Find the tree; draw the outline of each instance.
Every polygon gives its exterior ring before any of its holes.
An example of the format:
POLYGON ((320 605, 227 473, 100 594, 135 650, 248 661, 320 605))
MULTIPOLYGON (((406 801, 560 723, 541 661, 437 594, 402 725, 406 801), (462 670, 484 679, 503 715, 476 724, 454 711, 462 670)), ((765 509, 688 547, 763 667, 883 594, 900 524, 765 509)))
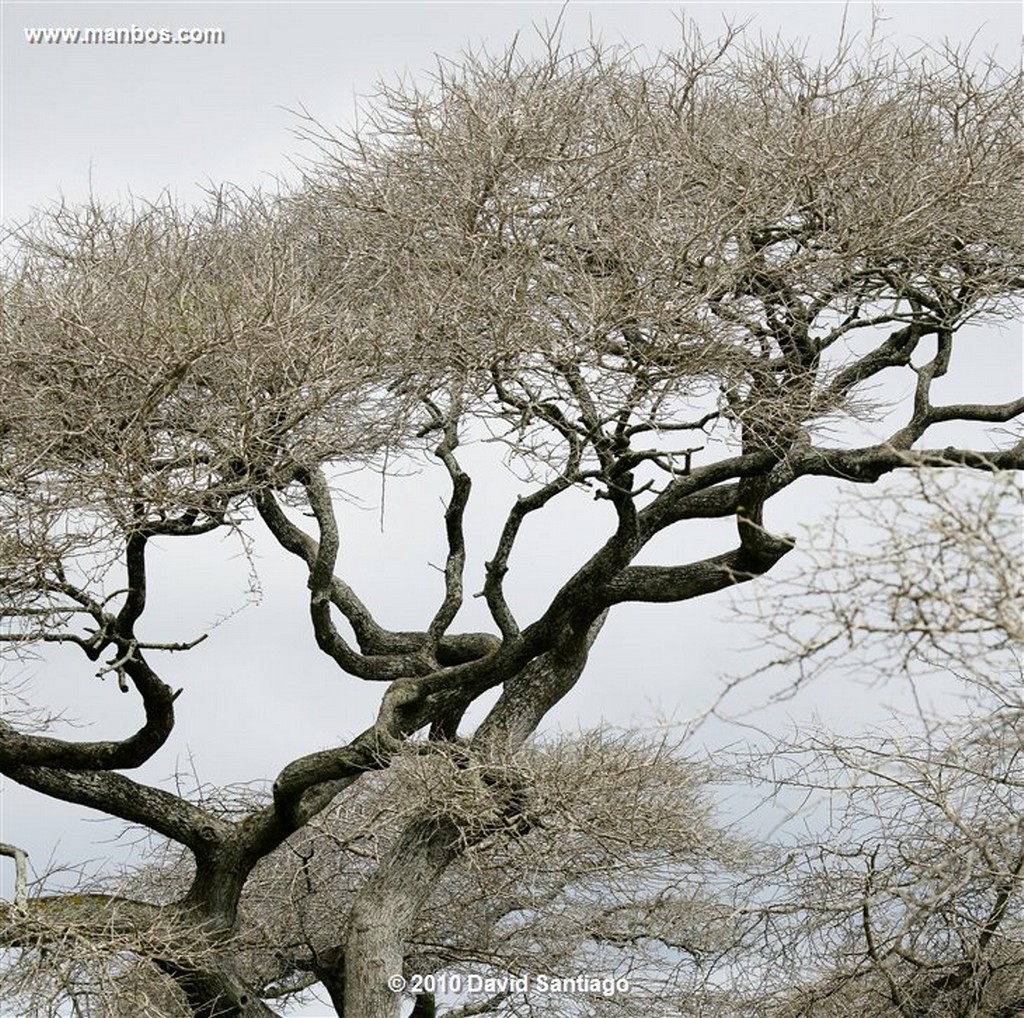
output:
MULTIPOLYGON (((320 982, 317 971, 336 948, 336 924, 401 830, 426 808, 459 824, 466 849, 437 883, 407 937, 405 970, 421 1014, 458 999, 465 1015, 566 1015, 666 1013, 659 996, 667 982, 694 995, 742 939, 726 874, 746 866, 748 846, 714 825, 707 770, 684 757, 680 745, 663 734, 643 735, 596 731, 554 743, 530 745, 510 759, 468 765, 460 750, 445 744, 431 752, 403 755, 359 784, 357 794, 340 799, 260 862, 243 892, 229 949, 249 984, 264 998, 284 1006, 320 982), (597 984, 566 995, 547 989, 536 977, 565 978, 567 973, 587 975, 597 984), (508 788, 514 788, 517 801, 510 810, 508 788)), ((6 973, 9 1005, 39 1017, 62 1014, 71 1001, 79 1014, 187 1015, 188 1005, 162 968, 205 960, 181 931, 155 925, 152 913, 182 897, 195 875, 189 854, 165 843, 141 870, 76 892, 95 908, 90 918, 63 893, 30 898, 18 928, 19 956, 6 973)), ((248 814, 263 798, 246 788, 219 799, 224 818, 248 814)))
POLYGON ((1024 850, 1019 737, 1012 735, 1021 722, 1019 703, 1010 719, 1005 708, 945 721, 945 726, 870 739, 859 745, 845 745, 813 733, 784 751, 792 766, 787 774, 776 756, 779 785, 804 788, 813 780, 813 796, 826 795, 835 814, 826 838, 797 848, 787 894, 781 895, 769 925, 792 950, 787 967, 804 977, 780 989, 775 1015, 838 1017, 856 1013, 887 1018, 962 1018, 1024 1015, 1024 850))
POLYGON ((761 615, 784 651, 778 661, 796 684, 825 668, 852 664, 869 678, 883 659, 890 682, 896 664, 920 687, 917 712, 882 731, 855 738, 817 729, 776 741, 758 764, 768 765, 775 795, 797 795, 814 806, 804 828, 781 845, 787 864, 772 874, 774 887, 762 917, 778 950, 769 1014, 780 1017, 868 1015, 880 1018, 964 1018, 1024 1015, 1024 765, 1021 760, 1024 581, 1019 478, 998 474, 991 485, 955 484, 941 474, 910 475, 888 507, 876 499, 860 499, 877 531, 867 554, 839 546, 806 578, 798 619, 788 583, 768 593, 776 611, 761 615), (941 670, 951 673, 968 708, 957 713, 928 707, 926 677, 941 670), (855 649, 836 655, 836 636, 855 649))
MULTIPOLYGON (((322 151, 298 188, 271 198, 224 190, 190 213, 169 203, 55 208, 24 228, 6 270, 3 304, 2 489, 5 642, 18 651, 42 642, 72 644, 139 696, 145 722, 125 738, 79 743, 2 724, 0 771, 37 792, 99 809, 183 845, 195 863, 190 885, 158 913, 203 946, 189 958, 153 953, 197 1016, 265 1016, 273 1013, 232 949, 245 891, 272 852, 414 752, 452 746, 466 771, 518 753, 550 710, 578 680, 608 612, 623 602, 682 602, 761 577, 794 547, 765 521, 770 499, 808 477, 872 484, 895 472, 953 467, 979 474, 1024 468, 1023 402, 939 402, 940 388, 977 366, 975 326, 1011 315, 1023 286, 1019 75, 951 51, 911 57, 848 41, 819 64, 778 45, 746 44, 732 31, 711 45, 693 36, 651 63, 607 49, 440 64, 430 88, 381 88, 358 131, 338 138, 308 124, 322 151), (312 636, 342 673, 383 686, 377 721, 353 741, 295 759, 274 777, 270 799, 229 817, 193 798, 137 782, 123 773, 153 758, 171 735, 178 693, 159 677, 158 654, 188 650, 195 640, 148 632, 147 567, 153 542, 223 530, 269 537, 304 563, 312 636), (390 631, 337 571, 341 532, 332 486, 341 471, 404 458, 436 462, 449 481, 443 590, 422 630, 390 631), (541 610, 527 614, 507 588, 523 526, 556 500, 586 506, 604 535, 541 610), (471 482, 459 446, 487 435, 505 444, 523 486, 497 530, 481 579, 488 631, 461 631, 471 482), (692 561, 648 562, 668 533, 711 520, 733 521, 732 545, 692 561), (468 708, 495 688, 502 691, 473 733, 459 731, 468 708), (963 444, 929 445, 937 426, 963 444), (1003 434, 977 435, 981 424, 1003 425, 1003 434)), ((473 822, 428 808, 408 818, 357 883, 333 941, 310 964, 341 1014, 393 1018, 401 1005, 386 979, 403 970, 419 915, 451 868, 517 817, 517 790, 499 770, 492 779, 507 804, 473 822)))

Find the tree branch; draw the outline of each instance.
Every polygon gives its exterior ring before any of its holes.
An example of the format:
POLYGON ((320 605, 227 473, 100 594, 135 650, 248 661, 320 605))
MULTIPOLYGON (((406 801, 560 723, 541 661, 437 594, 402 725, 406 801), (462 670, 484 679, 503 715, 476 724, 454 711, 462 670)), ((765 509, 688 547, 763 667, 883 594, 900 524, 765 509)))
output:
POLYGON ((227 838, 231 832, 231 825, 203 809, 171 793, 136 782, 122 775, 106 771, 77 771, 50 767, 21 765, 6 767, 4 773, 26 787, 60 800, 90 807, 135 824, 140 824, 199 853, 207 852, 218 842, 227 838))

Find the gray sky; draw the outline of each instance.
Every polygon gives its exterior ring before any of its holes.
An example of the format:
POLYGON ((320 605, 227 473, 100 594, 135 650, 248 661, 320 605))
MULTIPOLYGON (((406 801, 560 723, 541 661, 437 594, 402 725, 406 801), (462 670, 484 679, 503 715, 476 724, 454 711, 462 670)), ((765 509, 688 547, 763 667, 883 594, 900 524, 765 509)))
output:
MULTIPOLYGON (((608 41, 655 48, 672 45, 680 10, 710 32, 727 19, 752 22, 767 35, 805 36, 815 45, 833 41, 845 13, 851 30, 865 30, 870 20, 870 5, 827 3, 570 3, 566 5, 527 3, 233 3, 30 3, 4 0, 3 15, 3 194, 5 218, 21 218, 30 207, 52 200, 59 192, 78 200, 92 187, 99 195, 151 195, 165 187, 186 198, 204 181, 258 182, 288 171, 289 158, 302 151, 291 134, 298 121, 288 110, 304 105, 326 124, 349 122, 354 94, 368 92, 378 78, 430 68, 436 52, 451 57, 465 46, 503 49, 519 30, 525 48, 539 44, 530 24, 552 23, 561 15, 566 41, 583 44, 591 32, 608 41), (145 28, 220 27, 226 35, 224 45, 29 45, 24 28, 130 26, 145 28)), ((1020 33, 1019 3, 952 2, 884 4, 882 30, 903 42, 964 40, 977 32, 976 47, 1012 61, 1020 33)))
MULTIPOLYGON (((326 124, 350 124, 355 95, 369 93, 375 80, 430 69, 436 53, 455 58, 464 46, 503 50, 519 30, 525 50, 540 45, 532 26, 561 18, 566 44, 584 43, 590 35, 653 49, 672 47, 680 11, 711 32, 727 18, 785 38, 806 37, 812 49, 833 44, 845 15, 849 31, 867 31, 872 10, 868 4, 798 3, 578 3, 560 4, 128 3, 33 3, 3 1, 1 109, 2 216, 9 225, 59 198, 153 196, 165 188, 187 201, 207 182, 264 183, 291 172, 291 161, 310 154, 294 136, 300 105, 326 124), (215 27, 224 29, 224 45, 31 45, 25 29, 130 26, 145 28, 215 27)), ((238 545, 214 536, 169 549, 154 566, 152 615, 162 639, 188 639, 224 620, 192 654, 162 661, 169 682, 184 687, 176 735, 141 775, 154 782, 194 763, 201 780, 216 784, 271 776, 287 759, 356 733, 373 719, 380 689, 339 675, 311 643, 302 569, 264 541, 255 548, 264 598, 243 610, 250 566, 238 545), (237 729, 224 738, 227 717, 237 729)), ((685 718, 708 704, 721 670, 740 666, 728 650, 745 636, 723 622, 725 597, 684 605, 622 606, 602 634, 587 675, 552 718, 566 728, 664 714, 685 718), (645 663, 637 668, 637 647, 644 647, 645 663)), ((351 480, 366 506, 346 513, 345 568, 388 626, 420 628, 439 583, 428 562, 442 560, 439 477, 389 479, 384 534, 380 535, 379 476, 351 480), (401 593, 409 575, 421 578, 409 595, 401 593)), ((907 49, 917 44, 968 41, 1007 64, 1018 59, 1022 7, 1015 2, 887 3, 880 29, 907 49)), ((116 829, 82 822, 88 812, 47 803, 9 783, 4 787, 0 837, 24 845, 40 868, 58 839, 63 860, 106 857, 112 846, 95 843, 116 829)), ((112 736, 137 724, 137 705, 70 650, 24 670, 57 707, 92 723, 84 737, 112 736)), ((538 598, 593 549, 595 534, 578 527, 572 501, 549 513, 518 554, 531 563, 527 586, 513 589, 525 604, 538 598)), ((485 532, 493 510, 507 506, 513 490, 498 471, 470 511, 470 531, 485 532)), ((1005 337, 987 343, 978 365, 1015 364, 1001 375, 1005 399, 1017 393, 1020 353, 1005 337)), ((823 495, 806 487, 786 494, 778 517, 802 518, 823 495)), ((785 709, 796 715, 837 699, 833 689, 826 698, 813 692, 785 709)), ((470 564, 478 567, 492 541, 490 536, 470 564)), ((5 865, 0 880, 9 895, 10 876, 5 865)))

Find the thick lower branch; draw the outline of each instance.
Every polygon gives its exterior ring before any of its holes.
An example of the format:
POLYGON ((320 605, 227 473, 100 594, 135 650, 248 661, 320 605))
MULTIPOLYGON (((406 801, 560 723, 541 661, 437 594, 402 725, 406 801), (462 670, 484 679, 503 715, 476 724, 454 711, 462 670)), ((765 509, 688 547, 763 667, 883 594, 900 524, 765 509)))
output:
POLYGON ((208 851, 212 845, 228 837, 231 831, 230 824, 171 793, 136 782, 120 774, 104 771, 73 771, 54 768, 27 766, 7 766, 2 770, 5 774, 24 786, 57 799, 93 808, 132 823, 142 825, 200 853, 208 851))
MULTIPOLYGON (((469 838, 453 818, 442 814, 422 816, 407 826, 358 895, 352 911, 343 950, 345 962, 344 981, 345 1013, 374 1018, 397 1018, 400 1000, 388 986, 387 977, 403 973, 407 941, 415 918, 447 868, 482 831, 469 838)), ((556 646, 506 682, 503 693, 472 741, 470 752, 514 751, 533 733, 546 712, 570 690, 583 671, 589 649, 604 623, 603 614, 582 632, 565 628, 556 646)))
POLYGON ((157 965, 175 980, 187 998, 194 1018, 278 1018, 277 1013, 268 1007, 251 987, 234 970, 227 958, 222 958, 217 966, 193 966, 156 960, 157 965))
POLYGON ((460 828, 448 817, 424 817, 410 823, 358 895, 350 916, 344 951, 345 967, 344 980, 345 1014, 377 1018, 399 1014, 399 997, 388 985, 388 977, 402 974, 406 941, 416 915, 436 886, 437 881, 458 854, 463 843, 460 828))

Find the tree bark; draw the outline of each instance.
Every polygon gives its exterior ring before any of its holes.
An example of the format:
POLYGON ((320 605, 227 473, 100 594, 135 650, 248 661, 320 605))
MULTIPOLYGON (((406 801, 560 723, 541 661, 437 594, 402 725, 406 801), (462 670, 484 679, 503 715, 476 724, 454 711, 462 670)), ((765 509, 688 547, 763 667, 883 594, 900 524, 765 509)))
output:
POLYGON ((366 1018, 399 1018, 403 995, 388 986, 389 978, 403 975, 405 940, 413 921, 441 875, 459 853, 462 842, 460 831, 451 819, 444 817, 424 817, 409 824, 384 861, 359 894, 351 914, 345 949, 344 1014, 366 1018))
POLYGON ((195 1018, 279 1018, 234 971, 229 962, 224 958, 224 966, 217 969, 186 969, 174 964, 157 962, 158 966, 171 976, 184 993, 195 1018))
MULTIPOLYGON (((399 1018, 402 996, 387 984, 390 977, 404 975, 404 946, 412 924, 443 872, 467 848, 467 836, 451 818, 444 816, 424 816, 410 823, 357 897, 351 913, 345 947, 344 1014, 364 1018, 399 1018)), ((514 752, 533 734, 545 713, 569 691, 582 674, 590 648, 607 618, 603 611, 582 633, 566 629, 555 647, 506 682, 504 691, 472 742, 477 751, 514 752)))

